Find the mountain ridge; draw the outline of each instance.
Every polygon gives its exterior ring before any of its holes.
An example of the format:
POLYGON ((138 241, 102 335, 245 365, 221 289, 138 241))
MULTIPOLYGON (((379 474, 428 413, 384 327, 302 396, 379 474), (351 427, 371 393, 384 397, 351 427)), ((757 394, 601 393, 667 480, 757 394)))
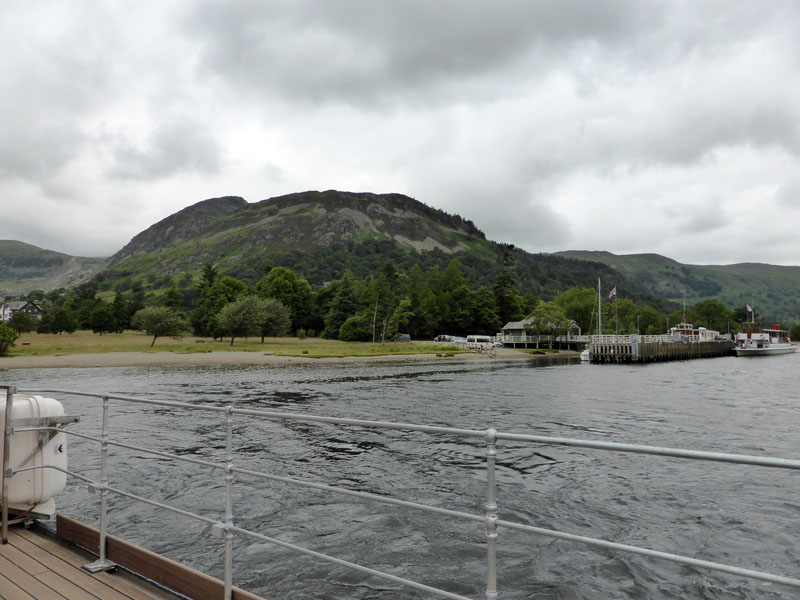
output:
POLYGON ((149 226, 107 260, 71 257, 19 242, 0 243, 0 291, 46 289, 88 283, 101 289, 127 290, 143 283, 146 289, 160 289, 176 284, 176 278, 197 277, 207 261, 216 265, 221 275, 229 274, 252 284, 274 267, 288 267, 317 287, 341 277, 348 267, 359 277, 374 276, 388 259, 406 273, 417 265, 423 272, 433 267, 443 269, 453 257, 459 260, 470 284, 492 287, 506 259, 511 259, 519 291, 547 299, 575 285, 594 287, 598 277, 616 286, 626 297, 664 308, 683 301, 684 292, 689 303, 714 297, 731 307, 757 303, 759 312, 780 318, 800 319, 800 268, 748 263, 733 265, 684 265, 668 257, 652 253, 617 255, 607 251, 566 251, 549 254, 532 254, 509 245, 489 240, 473 222, 437 209, 405 195, 330 190, 298 192, 251 202, 234 195, 201 200, 149 226))
POLYGON ((623 255, 617 255, 604 251, 571 251, 553 253, 559 256, 602 263, 617 270, 627 278, 649 292, 674 302, 681 302, 685 296, 687 303, 693 304, 702 300, 717 299, 730 308, 752 305, 765 318, 777 321, 787 320, 800 322, 800 267, 751 262, 738 263, 729 265, 697 265, 680 263, 667 257, 651 253, 623 255))
POLYGON ((14 295, 36 289, 49 289, 67 287, 85 282, 105 263, 106 258, 79 257, 41 248, 25 242, 14 240, 0 240, 0 292, 4 295, 14 295))

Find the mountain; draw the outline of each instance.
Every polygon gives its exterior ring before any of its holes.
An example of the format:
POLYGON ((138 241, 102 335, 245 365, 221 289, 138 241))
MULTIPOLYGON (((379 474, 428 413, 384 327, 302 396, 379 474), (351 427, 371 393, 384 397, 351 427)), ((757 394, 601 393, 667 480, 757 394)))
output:
POLYGON ((683 264, 656 254, 617 255, 600 251, 566 251, 555 254, 562 257, 600 263, 613 268, 631 282, 653 294, 677 302, 682 302, 685 293, 687 304, 694 304, 699 301, 712 298, 717 299, 730 308, 740 307, 749 304, 767 321, 800 321, 800 266, 780 266, 757 263, 745 263, 729 265, 697 265, 683 264))
MULTIPOLYGON (((514 274, 521 292, 549 298, 574 285, 590 285, 600 277, 619 276, 607 265, 545 254, 531 254, 511 246, 489 241, 471 221, 428 206, 412 198, 398 194, 353 193, 330 190, 289 194, 249 204, 239 196, 208 199, 177 212, 140 233, 110 259, 92 281, 98 285, 119 287, 122 280, 127 284, 145 278, 162 280, 156 286, 171 285, 170 279, 199 273, 204 263, 213 262, 220 273, 254 284, 273 267, 288 267, 315 286, 340 278, 347 268, 361 278, 376 273, 387 260, 392 260, 401 271, 409 271, 417 264, 424 272, 434 265, 443 270, 454 257, 460 261, 467 279, 474 285, 494 285, 504 255, 514 257, 514 274)), ((618 285, 626 287, 629 295, 658 306, 664 302, 621 280, 618 285)))
POLYGON ((102 258, 91 258, 71 256, 57 252, 40 248, 23 242, 10 240, 0 240, 0 295, 15 295, 36 289, 49 290, 54 288, 67 287, 87 281, 106 261, 102 258))

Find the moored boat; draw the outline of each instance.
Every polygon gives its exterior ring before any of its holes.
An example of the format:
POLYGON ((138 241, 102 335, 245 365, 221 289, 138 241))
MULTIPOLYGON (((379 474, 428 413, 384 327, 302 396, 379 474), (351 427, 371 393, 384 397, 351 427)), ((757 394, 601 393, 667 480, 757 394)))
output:
POLYGON ((760 323, 750 321, 742 324, 744 330, 735 336, 735 350, 737 356, 761 356, 793 353, 798 349, 791 341, 788 332, 775 326, 771 328, 762 328, 760 323))

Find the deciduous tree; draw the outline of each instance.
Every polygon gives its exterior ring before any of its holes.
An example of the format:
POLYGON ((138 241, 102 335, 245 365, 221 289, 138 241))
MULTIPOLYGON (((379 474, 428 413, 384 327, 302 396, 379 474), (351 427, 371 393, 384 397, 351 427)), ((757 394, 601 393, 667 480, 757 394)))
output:
POLYGON ((267 316, 267 305, 265 300, 253 295, 241 298, 224 306, 215 318, 216 323, 222 333, 230 336, 231 340, 230 345, 233 345, 235 337, 240 337, 259 334, 263 323, 265 323, 267 316))
POLYGON ((537 350, 539 346, 538 336, 551 334, 552 335, 558 335, 564 332, 567 328, 569 321, 564 314, 562 309, 557 304, 549 303, 540 303, 529 317, 525 325, 526 332, 537 336, 537 350))
POLYGON ((116 331, 116 322, 111 305, 101 301, 97 305, 91 314, 90 321, 93 332, 101 335, 116 331))
POLYGON ((8 322, 8 326, 15 330, 20 334, 35 331, 39 320, 33 315, 29 313, 21 311, 16 311, 11 317, 8 322))
POLYGON ((266 314, 265 318, 261 325, 261 343, 263 344, 266 337, 279 337, 288 335, 291 330, 292 323, 289 309, 279 300, 275 298, 264 298, 266 314))
POLYGON ((162 306, 157 307, 148 307, 138 310, 133 316, 131 320, 131 325, 136 329, 142 330, 149 335, 153 336, 151 343, 152 348, 158 337, 169 336, 178 339, 182 333, 188 329, 188 324, 177 312, 170 308, 162 306))

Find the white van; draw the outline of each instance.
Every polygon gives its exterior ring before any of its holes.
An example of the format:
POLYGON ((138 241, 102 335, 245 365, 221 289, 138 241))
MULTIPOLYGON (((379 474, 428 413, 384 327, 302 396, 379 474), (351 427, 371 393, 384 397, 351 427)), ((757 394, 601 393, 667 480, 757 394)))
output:
POLYGON ((493 340, 491 336, 481 335, 467 335, 466 348, 471 349, 479 350, 485 348, 491 348, 493 340))

